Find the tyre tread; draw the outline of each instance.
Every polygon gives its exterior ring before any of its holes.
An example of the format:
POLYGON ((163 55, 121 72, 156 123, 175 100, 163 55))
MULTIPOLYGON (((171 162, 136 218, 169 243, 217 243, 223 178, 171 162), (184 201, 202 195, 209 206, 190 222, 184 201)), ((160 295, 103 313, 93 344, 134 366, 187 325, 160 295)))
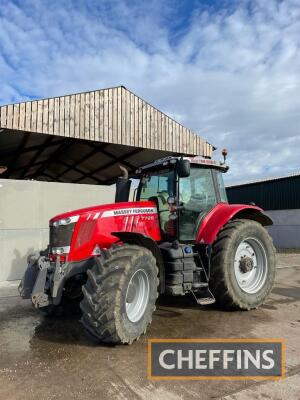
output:
MULTIPOLYGON (((120 291, 120 278, 121 274, 128 270, 132 261, 137 257, 147 254, 155 265, 157 277, 158 271, 155 258, 149 250, 140 246, 123 244, 125 245, 116 245, 105 251, 103 257, 96 257, 94 267, 88 271, 88 278, 87 282, 83 287, 83 291, 84 297, 80 305, 83 315, 81 321, 84 327, 94 336, 98 338, 101 342, 114 344, 121 343, 131 343, 134 339, 128 336, 124 330, 120 332, 120 327, 116 322, 115 314, 116 310, 119 306, 116 302, 117 291, 120 291)), ((155 304, 151 311, 149 321, 147 321, 147 326, 151 321, 151 315, 155 308, 155 304)), ((156 284, 158 285, 158 278, 156 284)))

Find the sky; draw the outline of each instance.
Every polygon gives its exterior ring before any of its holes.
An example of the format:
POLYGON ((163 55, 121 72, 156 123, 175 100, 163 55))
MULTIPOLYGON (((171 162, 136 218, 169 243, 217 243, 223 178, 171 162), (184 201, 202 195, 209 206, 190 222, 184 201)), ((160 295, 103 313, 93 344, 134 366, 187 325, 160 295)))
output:
POLYGON ((229 151, 228 162, 230 169, 226 177, 226 183, 230 184, 286 174, 300 170, 300 0, 211 1, 207 0, 108 0, 0 0, 0 104, 4 104, 114 86, 123 85, 171 116, 206 139, 217 147, 213 158, 221 160, 221 151, 225 146, 229 151))

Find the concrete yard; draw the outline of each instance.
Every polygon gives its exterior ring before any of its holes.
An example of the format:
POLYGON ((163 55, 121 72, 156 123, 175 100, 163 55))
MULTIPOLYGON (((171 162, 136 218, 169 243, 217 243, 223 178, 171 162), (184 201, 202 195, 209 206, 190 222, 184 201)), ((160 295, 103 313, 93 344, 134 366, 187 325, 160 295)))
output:
POLYGON ((65 319, 49 319, 34 310, 29 302, 18 298, 17 285, 13 283, 0 285, 0 400, 17 399, 98 399, 153 399, 157 400, 198 399, 225 399, 230 400, 267 399, 300 399, 300 254, 279 254, 278 259, 278 268, 275 288, 265 305, 259 309, 249 312, 225 312, 213 307, 199 307, 189 298, 175 298, 161 301, 146 335, 132 345, 112 347, 100 346, 86 337, 77 317, 65 319), (287 378, 278 382, 264 381, 149 381, 146 376, 147 372, 147 338, 170 338, 286 338, 286 356, 287 378))

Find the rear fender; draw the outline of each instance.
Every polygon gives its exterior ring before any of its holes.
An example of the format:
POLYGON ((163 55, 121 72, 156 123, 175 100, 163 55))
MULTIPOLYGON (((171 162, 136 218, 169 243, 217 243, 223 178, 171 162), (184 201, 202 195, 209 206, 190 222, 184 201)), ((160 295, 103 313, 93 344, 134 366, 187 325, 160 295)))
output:
POLYGON ((249 205, 219 203, 209 212, 203 220, 196 237, 196 243, 212 244, 219 232, 226 223, 232 219, 241 218, 254 220, 260 223, 264 226, 274 224, 270 217, 266 215, 260 207, 249 205))
POLYGON ((159 248, 156 242, 151 238, 142 234, 133 232, 113 232, 111 233, 125 243, 138 245, 146 248, 150 250, 154 256, 156 258, 159 270, 159 292, 162 294, 165 290, 165 275, 164 264, 162 256, 159 248))

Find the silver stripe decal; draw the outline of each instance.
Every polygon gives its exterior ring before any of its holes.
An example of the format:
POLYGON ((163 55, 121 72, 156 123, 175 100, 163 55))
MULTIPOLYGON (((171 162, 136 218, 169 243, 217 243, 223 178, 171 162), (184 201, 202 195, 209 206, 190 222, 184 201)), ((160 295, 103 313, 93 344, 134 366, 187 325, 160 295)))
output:
POLYGON ((95 220, 99 217, 100 213, 101 212, 98 212, 94 215, 93 220, 95 220))

